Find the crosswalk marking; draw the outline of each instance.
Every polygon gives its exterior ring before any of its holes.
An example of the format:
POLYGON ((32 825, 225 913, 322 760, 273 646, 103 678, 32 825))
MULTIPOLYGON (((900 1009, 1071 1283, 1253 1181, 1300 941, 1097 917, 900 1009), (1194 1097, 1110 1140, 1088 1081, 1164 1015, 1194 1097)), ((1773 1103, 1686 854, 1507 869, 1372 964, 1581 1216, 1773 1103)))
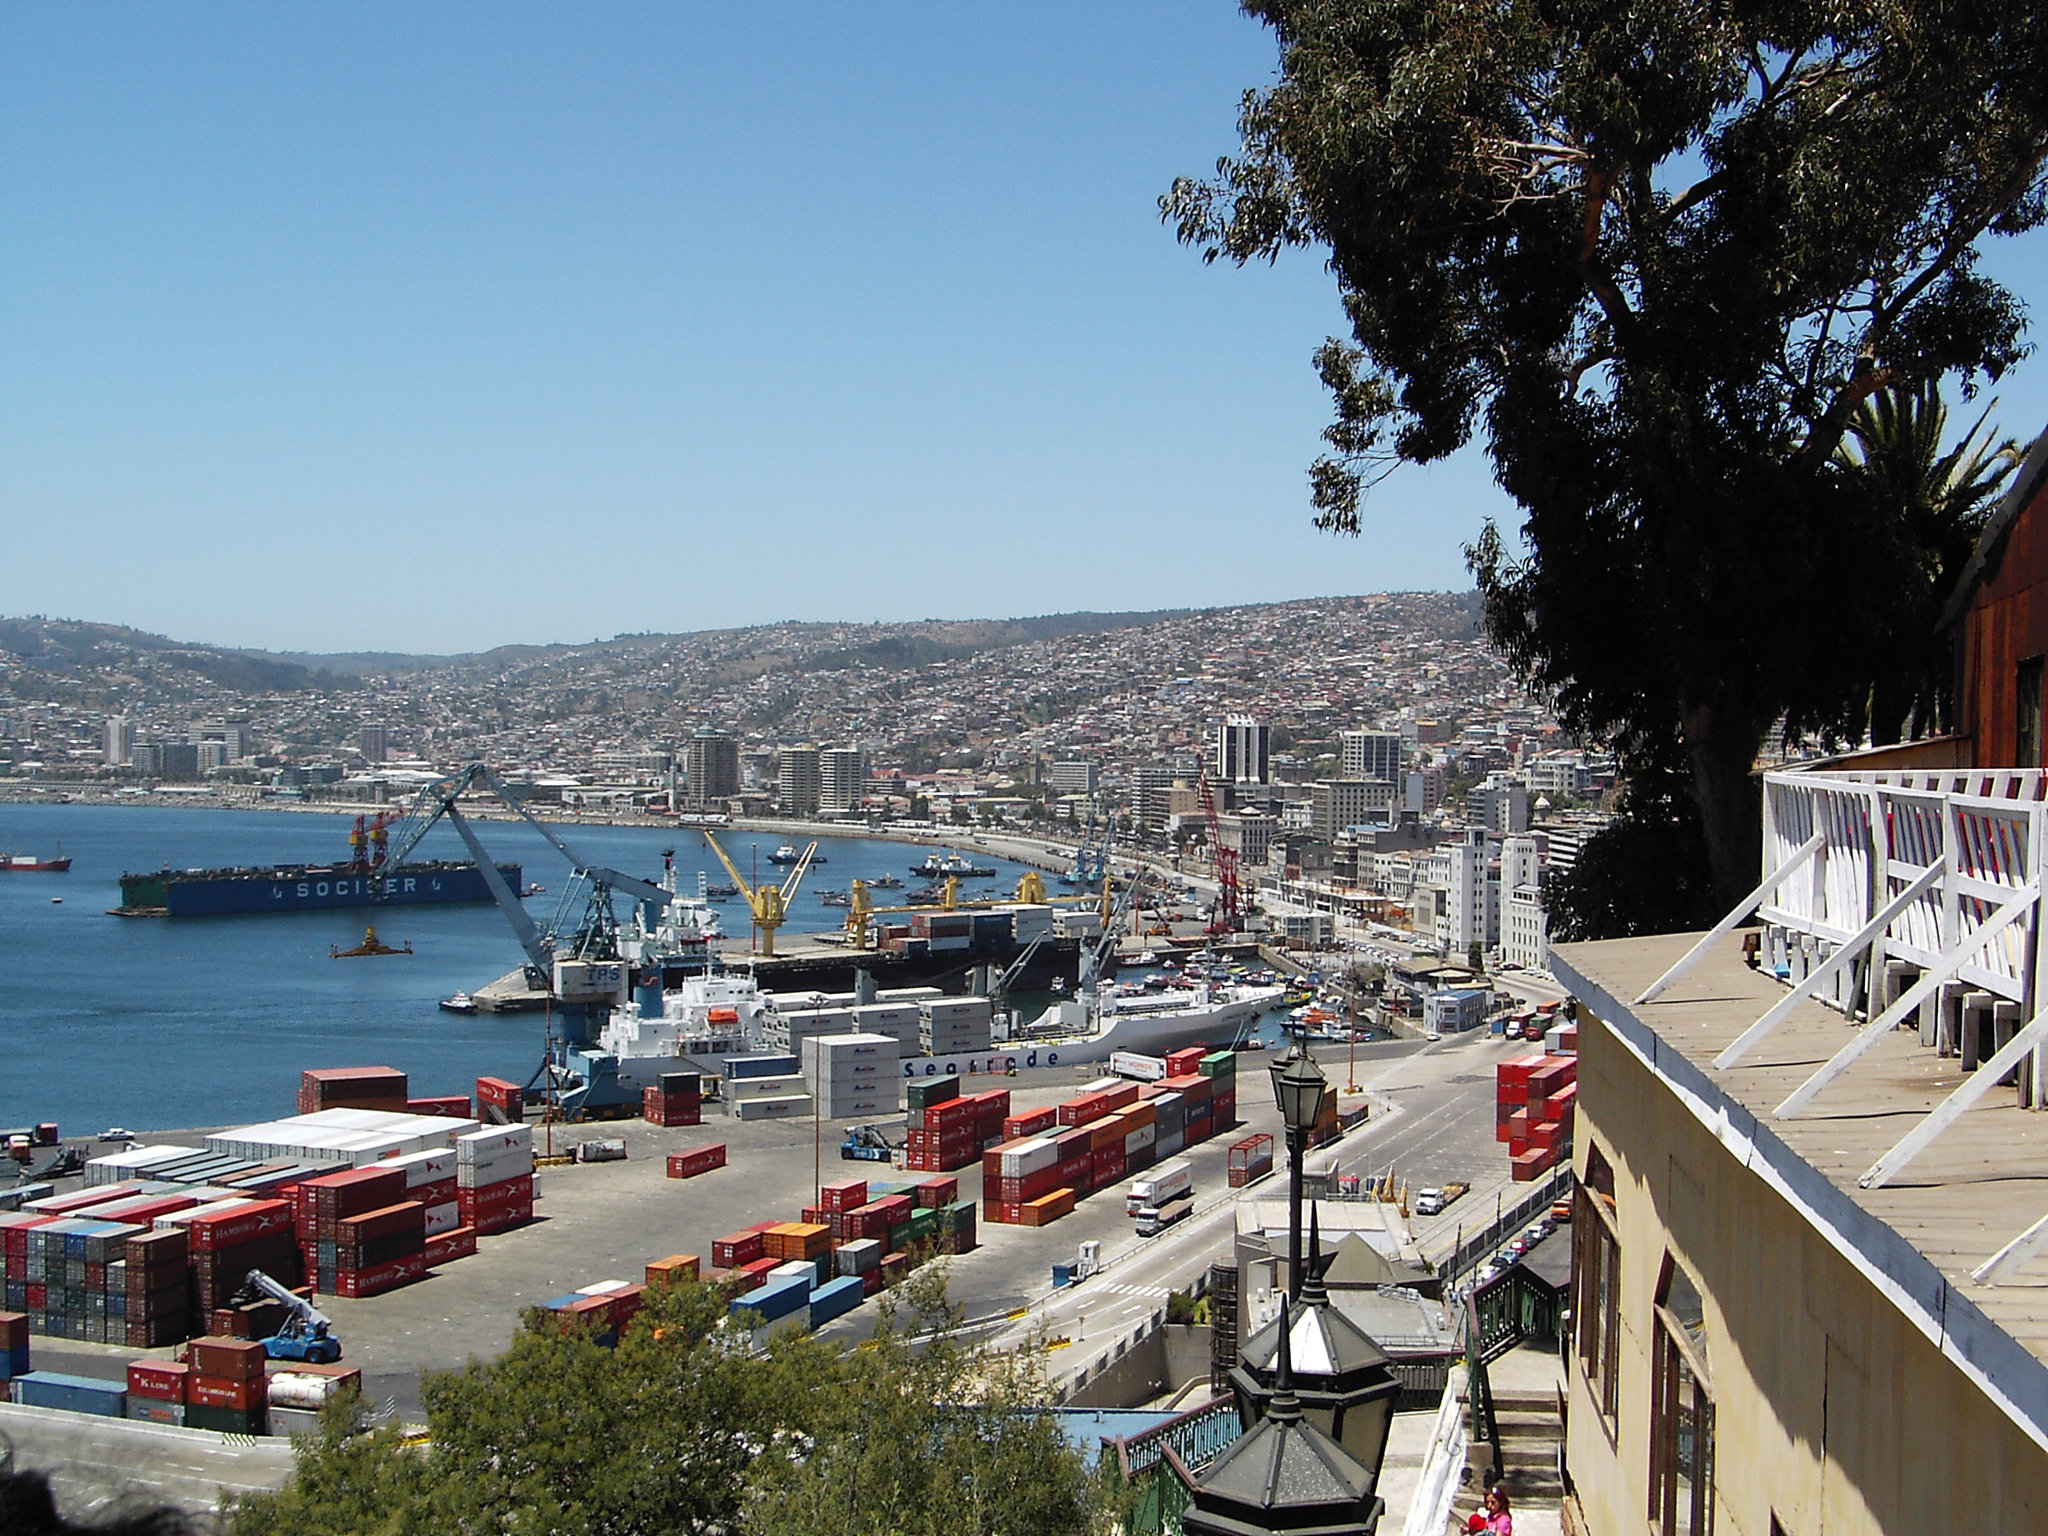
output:
POLYGON ((1170 1288, 1161 1286, 1143 1286, 1112 1282, 1101 1285, 1100 1290, 1119 1295, 1164 1298, 1170 1295, 1170 1288))

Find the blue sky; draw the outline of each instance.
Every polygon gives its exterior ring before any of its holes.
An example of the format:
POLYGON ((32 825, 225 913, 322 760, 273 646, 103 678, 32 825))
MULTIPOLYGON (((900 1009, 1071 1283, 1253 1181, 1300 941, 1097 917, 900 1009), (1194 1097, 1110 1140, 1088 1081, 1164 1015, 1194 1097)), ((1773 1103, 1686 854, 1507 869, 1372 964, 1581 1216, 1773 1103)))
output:
MULTIPOLYGON (((1158 193, 1232 149, 1238 94, 1272 77, 1271 39, 1221 0, 1106 6, 14 5, 0 17, 0 610, 119 621, 192 639, 284 649, 446 650, 801 618, 894 619, 1194 606, 1466 583, 1460 547, 1505 503, 1474 456, 1383 485, 1355 541, 1313 531, 1304 482, 1328 410, 1309 358, 1342 318, 1318 256, 1300 252, 1270 269, 1204 268, 1157 220, 1158 193)), ((2033 361, 2001 387, 2001 419, 2021 433, 2048 419, 2048 368, 2033 361)))

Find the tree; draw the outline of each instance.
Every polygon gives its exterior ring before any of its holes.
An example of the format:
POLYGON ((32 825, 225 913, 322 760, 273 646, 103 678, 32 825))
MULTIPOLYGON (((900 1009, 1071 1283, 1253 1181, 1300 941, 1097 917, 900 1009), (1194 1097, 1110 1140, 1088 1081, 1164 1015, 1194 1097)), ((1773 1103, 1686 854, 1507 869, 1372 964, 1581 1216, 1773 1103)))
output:
POLYGON ((330 1410, 319 1434, 298 1442, 293 1477, 279 1493, 242 1495, 228 1509, 229 1536, 314 1536, 483 1530, 524 1536, 565 1531, 621 1536, 772 1530, 797 1536, 882 1529, 977 1536, 1041 1536, 1091 1529, 1096 1507, 1077 1458, 1037 1407, 1039 1382, 1025 1365, 962 1343, 939 1265, 920 1270, 884 1308, 872 1347, 850 1350, 783 1328, 756 1349, 748 1332, 727 1326, 725 1297, 714 1286, 678 1285, 655 1295, 613 1348, 601 1347, 586 1330, 537 1313, 500 1358, 423 1380, 429 1443, 412 1448, 393 1430, 351 1434, 352 1403, 330 1410))
POLYGON ((1837 463, 1872 505, 1883 510, 1890 535, 1903 546, 1895 557, 1908 576, 1893 599, 1868 707, 1868 729, 1873 744, 1897 742, 1910 728, 1917 736, 1952 726, 1954 668, 1947 638, 1936 632, 1993 505, 2025 451, 2011 439, 1994 444, 1986 410, 1955 445, 1943 451, 1948 413, 1934 382, 1884 390, 1859 406, 1836 453, 1837 463))
POLYGON ((1892 596, 1910 584, 1911 560, 1836 451, 1861 405, 1882 390, 1956 377, 1967 391, 2023 356, 2021 303, 1977 266, 1981 241, 2039 226, 2048 138, 2048 26, 2038 8, 1997 0, 1933 7, 1900 1, 1616 7, 1601 0, 1246 0, 1280 42, 1280 83, 1243 99, 1240 157, 1220 161, 1215 181, 1176 181, 1161 211, 1209 260, 1271 258, 1289 244, 1326 247, 1352 331, 1316 357, 1336 408, 1310 487, 1322 526, 1356 533, 1364 493, 1398 463, 1439 460, 1479 434, 1523 519, 1519 552, 1491 524, 1469 551, 1492 640, 1573 730, 1613 742, 1626 767, 1679 750, 1718 897, 1730 902, 1754 882, 1759 808, 1749 772, 1770 727, 1842 729, 1869 705, 1892 596))

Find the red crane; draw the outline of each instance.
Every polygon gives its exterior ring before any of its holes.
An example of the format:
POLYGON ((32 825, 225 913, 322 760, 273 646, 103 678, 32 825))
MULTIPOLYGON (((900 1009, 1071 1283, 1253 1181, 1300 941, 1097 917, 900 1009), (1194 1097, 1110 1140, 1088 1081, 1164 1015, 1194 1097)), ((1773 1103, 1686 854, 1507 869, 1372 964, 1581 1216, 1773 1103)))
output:
POLYGON ((1205 766, 1199 771, 1198 788, 1210 843, 1212 867, 1219 889, 1215 912, 1207 931, 1212 935, 1235 933, 1242 928, 1242 912, 1237 849, 1224 846, 1211 785, 1205 766))

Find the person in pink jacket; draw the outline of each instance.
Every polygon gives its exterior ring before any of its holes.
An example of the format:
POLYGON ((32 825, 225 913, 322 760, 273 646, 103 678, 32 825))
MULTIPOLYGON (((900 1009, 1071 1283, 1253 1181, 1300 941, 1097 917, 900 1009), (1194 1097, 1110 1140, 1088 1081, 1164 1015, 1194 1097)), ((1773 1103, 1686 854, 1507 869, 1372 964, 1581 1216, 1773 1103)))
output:
POLYGON ((1464 1529, 1473 1536, 1513 1536, 1513 1523, 1509 1499, 1503 1488, 1497 1485, 1486 1491, 1483 1510, 1474 1511, 1468 1518, 1464 1529))

